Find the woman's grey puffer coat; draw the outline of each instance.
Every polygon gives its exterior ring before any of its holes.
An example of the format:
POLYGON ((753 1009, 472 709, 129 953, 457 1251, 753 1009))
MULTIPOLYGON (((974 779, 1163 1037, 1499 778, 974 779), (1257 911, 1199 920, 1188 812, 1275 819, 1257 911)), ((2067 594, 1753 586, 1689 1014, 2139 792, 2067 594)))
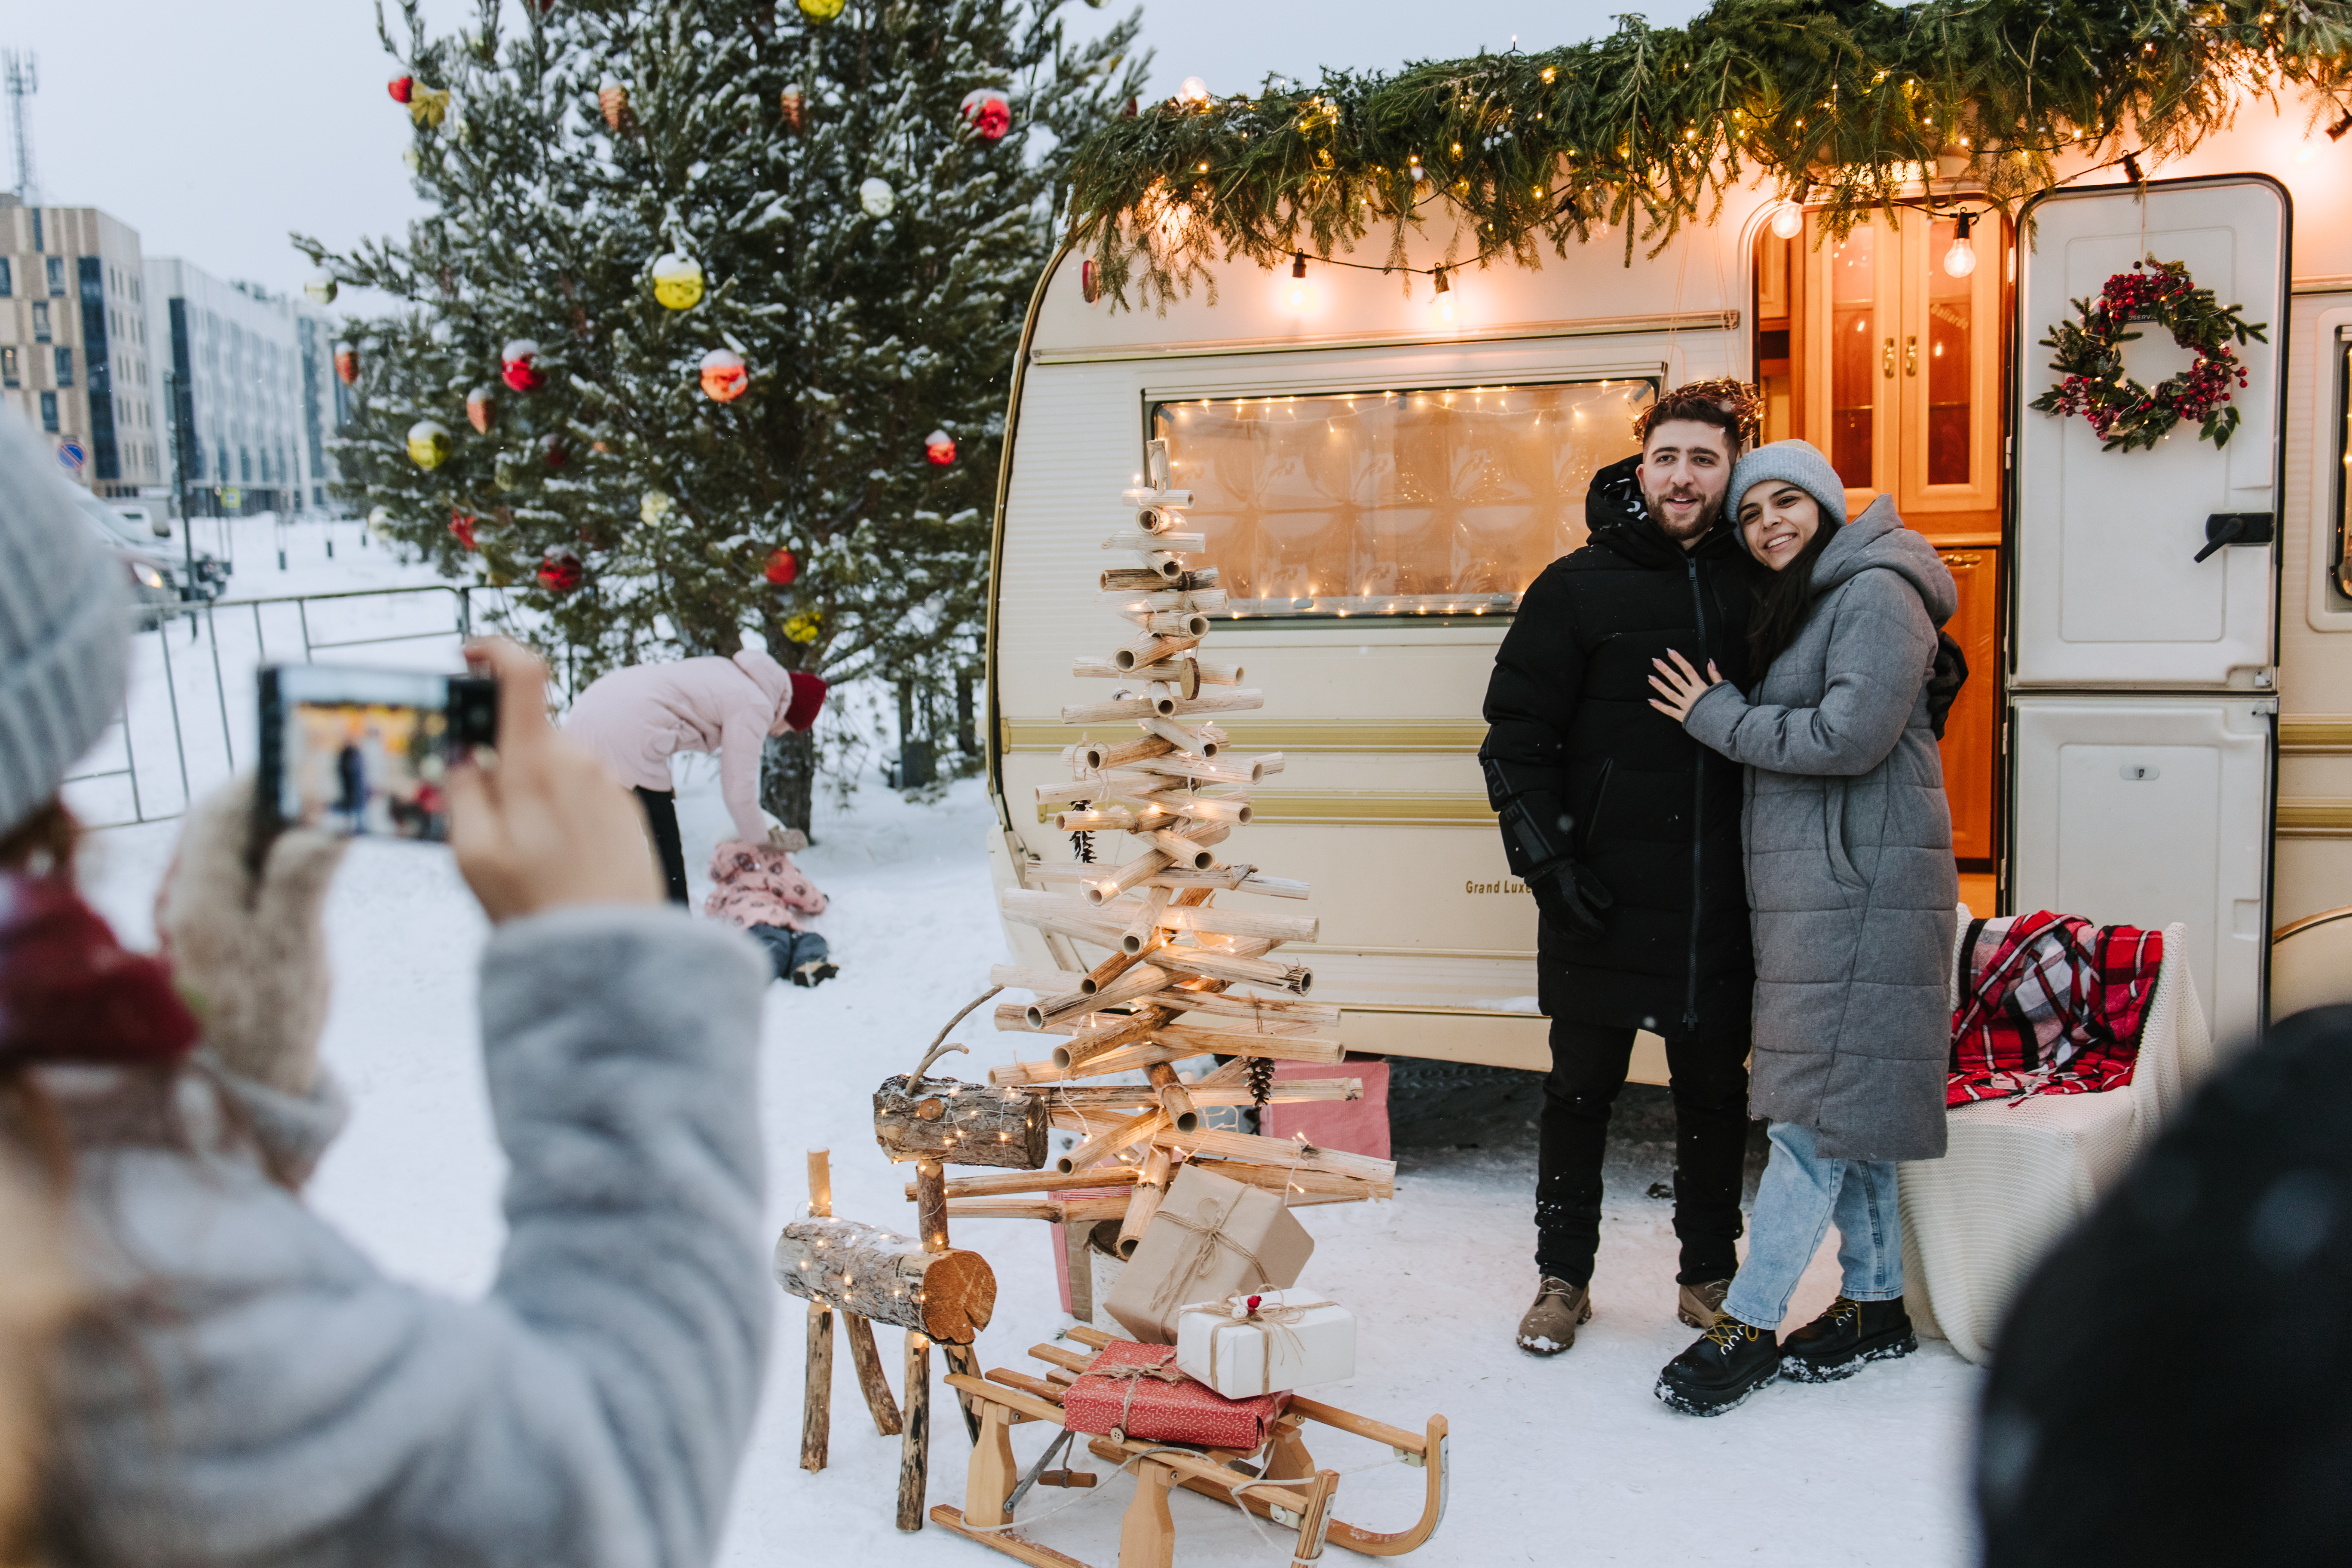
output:
POLYGON ((1696 739, 1748 766, 1743 824, 1757 974, 1750 1106, 1755 1115, 1814 1129, 1822 1156, 1874 1161, 1938 1158, 1946 1150, 1945 1096, 1951 1020, 1947 989, 1958 898, 1949 812, 1925 691, 1941 626, 1958 606, 1954 581, 1929 542, 1906 527, 1884 496, 1828 543, 1812 568, 1813 606, 1796 640, 1775 660, 1749 698, 1727 682, 1709 689, 1688 713, 1685 726, 1696 739))

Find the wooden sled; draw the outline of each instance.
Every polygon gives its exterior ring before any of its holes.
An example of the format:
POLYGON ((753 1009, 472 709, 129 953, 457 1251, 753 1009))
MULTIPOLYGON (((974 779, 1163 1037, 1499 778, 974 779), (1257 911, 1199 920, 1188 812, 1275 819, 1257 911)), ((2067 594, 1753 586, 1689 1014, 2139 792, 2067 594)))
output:
MULTIPOLYGON (((1435 1415, 1421 1436, 1309 1399, 1295 1395, 1272 1431, 1260 1465, 1237 1451, 1099 1436, 1087 1438, 1090 1452, 1137 1475, 1137 1490, 1122 1526, 1118 1568, 1171 1568, 1175 1541, 1167 1492, 1174 1485, 1226 1502, 1298 1532, 1293 1568, 1311 1568, 1327 1542, 1369 1556, 1392 1556, 1412 1552, 1427 1542, 1442 1521, 1446 1500, 1446 1419, 1435 1415), (1317 1468, 1302 1435, 1311 1422, 1389 1445, 1404 1464, 1425 1470, 1424 1510, 1414 1526, 1401 1531, 1367 1531, 1332 1517, 1339 1473, 1317 1468)), ((1006 1531, 1020 1479, 1010 1444, 1011 1426, 1032 1420, 1060 1426, 1062 1395, 1090 1359, 1053 1345, 1038 1345, 1029 1352, 1048 1366, 1043 1378, 998 1368, 980 1378, 956 1373, 946 1381, 971 1401, 981 1422, 961 1510, 944 1503, 930 1510, 932 1522, 1038 1568, 1088 1568, 1077 1560, 1006 1531)), ((1041 1468, 1030 1485, 1091 1485, 1092 1478, 1041 1468)), ((1070 1339, 1099 1351, 1112 1336, 1082 1326, 1068 1331, 1070 1339)))

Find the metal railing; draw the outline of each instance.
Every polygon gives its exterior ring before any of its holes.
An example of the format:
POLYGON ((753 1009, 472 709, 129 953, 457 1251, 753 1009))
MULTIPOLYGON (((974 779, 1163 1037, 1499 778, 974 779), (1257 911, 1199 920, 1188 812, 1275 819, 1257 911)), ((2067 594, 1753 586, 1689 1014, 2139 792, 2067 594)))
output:
POLYGON ((491 616, 505 622, 517 613, 502 590, 456 584, 432 584, 143 606, 156 619, 133 637, 131 681, 123 712, 66 784, 74 793, 77 814, 89 826, 104 828, 173 820, 203 792, 235 775, 241 736, 258 720, 253 672, 266 663, 315 662, 318 655, 445 641, 450 655, 436 666, 455 668, 457 647, 475 633, 477 594, 492 597, 491 616), (153 746, 167 724, 173 747, 168 763, 155 755, 153 746), (425 622, 402 616, 403 601, 425 608, 425 622), (184 626, 186 645, 176 660, 172 647, 184 626), (176 765, 177 801, 167 801, 176 765))

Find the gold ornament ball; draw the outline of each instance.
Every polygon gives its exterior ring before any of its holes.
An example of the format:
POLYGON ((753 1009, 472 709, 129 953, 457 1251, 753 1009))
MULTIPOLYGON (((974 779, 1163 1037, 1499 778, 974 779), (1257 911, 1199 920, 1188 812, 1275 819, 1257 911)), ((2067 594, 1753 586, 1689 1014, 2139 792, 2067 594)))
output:
POLYGON ((683 253, 670 252, 657 258, 650 268, 656 300, 666 308, 676 310, 691 309, 702 300, 705 290, 704 274, 698 261, 683 253))
POLYGON ((391 530, 392 515, 389 507, 379 505, 369 511, 366 522, 369 531, 380 539, 389 540, 393 537, 391 530))
POLYGON ((639 514, 642 521, 648 525, 658 525, 669 515, 675 504, 672 498, 665 491, 656 489, 643 492, 639 514))
POLYGON ((894 209, 896 198, 895 190, 887 182, 877 177, 869 177, 861 184, 858 193, 861 206, 866 215, 878 219, 887 216, 894 209))
POLYGON ((406 435, 406 451, 412 461, 425 471, 435 469, 446 460, 452 449, 452 438, 449 431, 436 421, 424 420, 412 426, 406 435))
POLYGON ((798 9, 811 20, 822 22, 831 20, 838 16, 845 7, 845 0, 796 0, 798 9))
POLYGON ((304 292, 314 302, 322 306, 333 303, 339 293, 339 284, 332 275, 322 268, 313 273, 304 285, 304 292))

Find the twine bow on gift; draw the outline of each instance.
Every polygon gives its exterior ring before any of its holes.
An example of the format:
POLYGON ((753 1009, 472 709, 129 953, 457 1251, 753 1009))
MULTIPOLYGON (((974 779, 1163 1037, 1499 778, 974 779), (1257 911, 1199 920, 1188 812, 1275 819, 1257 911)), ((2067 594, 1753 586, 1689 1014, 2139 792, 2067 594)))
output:
POLYGON ((1189 1233, 1190 1253, 1164 1273, 1150 1302, 1155 1315, 1162 1313, 1179 1300, 1205 1265, 1213 1247, 1223 1247, 1242 1258, 1254 1271, 1253 1280, 1265 1281, 1269 1273, 1254 1251, 1224 1233, 1223 1228, 1244 1198, 1254 1189, 1244 1188, 1234 1193, 1222 1212, 1204 1221, 1164 1207, 1156 1215, 1153 1223, 1170 1225, 1189 1233))
POLYGON ((1191 1380, 1174 1366, 1175 1347, 1155 1347, 1162 1352, 1160 1360, 1150 1363, 1131 1363, 1098 1371, 1089 1366, 1088 1375, 1097 1375, 1125 1383, 1127 1386, 1118 1420, 1114 1424, 1108 1435, 1116 1441, 1126 1441, 1126 1430, 1138 1384, 1141 1379, 1148 1377, 1172 1384, 1181 1384, 1191 1380))
MULTIPOLYGON (((1209 1363, 1213 1370, 1218 1364, 1219 1336, 1234 1328, 1256 1328, 1267 1343, 1261 1363, 1261 1388, 1255 1392, 1260 1395, 1273 1394, 1272 1376, 1277 1348, 1303 1358, 1305 1346, 1292 1326, 1310 1310, 1339 1305, 1328 1300, 1298 1302, 1267 1300, 1265 1294, 1236 1293, 1223 1301, 1191 1304, 1179 1309, 1179 1317, 1197 1311, 1224 1313, 1229 1319, 1210 1330, 1209 1363)), ((1252 1395, 1227 1394, 1226 1397, 1248 1397, 1252 1395)))

